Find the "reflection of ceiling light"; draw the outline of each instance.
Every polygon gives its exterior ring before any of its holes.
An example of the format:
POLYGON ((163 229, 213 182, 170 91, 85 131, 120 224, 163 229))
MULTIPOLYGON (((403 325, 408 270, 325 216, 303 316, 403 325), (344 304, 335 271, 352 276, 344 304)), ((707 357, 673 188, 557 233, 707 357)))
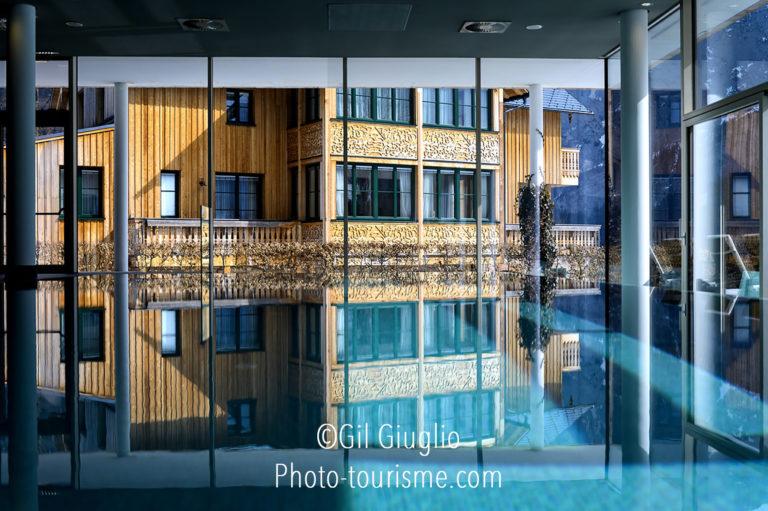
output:
POLYGON ((7 19, 5 18, 0 18, 0 30, 3 31, 7 30, 7 19))
POLYGON ((85 25, 81 22, 75 21, 69 21, 65 22, 65 25, 70 28, 81 28, 85 25))
POLYGON ((208 31, 213 32, 228 32, 229 30, 226 21, 223 19, 195 18, 177 18, 177 21, 184 31, 193 31, 204 32, 208 31))
POLYGON ((37 50, 36 55, 41 56, 50 56, 59 55, 59 52, 53 51, 38 51, 37 50))
POLYGON ((644 2, 640 4, 642 5, 640 6, 645 7, 651 7, 653 4, 650 2, 644 2))
POLYGON ((509 22, 491 21, 468 21, 464 22, 460 30, 461 33, 472 33, 495 34, 504 33, 510 24, 509 22))
POLYGON ((526 26, 526 29, 532 31, 542 30, 543 26, 538 24, 533 24, 535 25, 530 25, 526 26))

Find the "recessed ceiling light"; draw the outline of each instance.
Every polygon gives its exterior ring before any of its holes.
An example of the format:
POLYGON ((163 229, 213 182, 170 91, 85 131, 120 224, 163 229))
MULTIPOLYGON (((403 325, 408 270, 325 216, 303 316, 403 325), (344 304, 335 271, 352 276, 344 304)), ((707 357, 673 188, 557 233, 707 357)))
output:
POLYGON ((84 24, 82 22, 74 21, 68 21, 64 23, 66 24, 65 25, 70 28, 80 28, 84 27, 84 24))
POLYGON ((494 21, 469 21, 464 22, 460 30, 461 33, 472 33, 495 34, 504 33, 510 24, 510 22, 494 21))
POLYGON ((640 6, 645 7, 651 7, 653 4, 650 2, 644 2, 640 4, 642 5, 640 6))
POLYGON ((227 23, 224 19, 194 18, 177 18, 177 21, 184 31, 194 31, 203 32, 207 31, 216 32, 228 32, 229 30, 227 23))
POLYGON ((528 30, 533 31, 540 30, 544 27, 543 26, 538 24, 533 24, 535 25, 529 25, 525 27, 528 30))

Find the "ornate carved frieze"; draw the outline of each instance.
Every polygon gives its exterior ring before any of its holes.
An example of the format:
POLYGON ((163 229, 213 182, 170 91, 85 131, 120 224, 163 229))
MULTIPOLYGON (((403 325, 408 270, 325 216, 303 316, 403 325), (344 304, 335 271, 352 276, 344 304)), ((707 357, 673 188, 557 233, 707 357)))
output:
POLYGON ((301 158, 304 159, 322 156, 323 139, 322 141, 322 122, 316 122, 311 124, 301 126, 301 158))
MULTIPOLYGON (((424 243, 426 246, 435 245, 439 245, 447 243, 458 244, 464 243, 474 245, 476 240, 476 226, 473 224, 464 224, 448 223, 444 224, 434 223, 424 224, 424 243)), ((483 244, 497 246, 499 243, 499 236, 498 227, 494 225, 484 225, 482 229, 483 244)))
MULTIPOLYGON (((355 402, 405 397, 415 397, 419 396, 418 373, 418 362, 414 360, 397 364, 391 364, 356 368, 352 366, 349 371, 349 401, 355 402)), ((444 358, 425 361, 424 366, 424 381, 423 394, 446 393, 477 390, 477 375, 475 358, 452 359, 444 358)), ((483 358, 482 371, 482 389, 497 389, 500 384, 500 365, 498 355, 483 358)), ((331 403, 340 403, 344 401, 344 370, 336 367, 331 373, 330 390, 331 403)))
MULTIPOLYGON (((416 126, 405 126, 357 122, 348 122, 348 152, 350 156, 415 160, 418 156, 418 135, 416 126)), ((343 156, 343 130, 341 121, 331 121, 331 154, 343 156)))
MULTIPOLYGON (((349 222, 349 238, 356 242, 409 243, 418 244, 418 225, 415 223, 366 223, 349 222)), ((343 222, 332 222, 330 227, 332 240, 338 242, 343 239, 343 222)))
POLYGON ((296 129, 290 129, 287 133, 287 162, 294 162, 298 160, 298 133, 296 129))
POLYGON ((306 223, 302 224, 301 229, 301 233, 302 241, 307 242, 314 242, 321 243, 323 239, 322 233, 323 235, 322 223, 319 222, 315 223, 306 223))
MULTIPOLYGON (((350 287, 349 292, 349 302, 354 303, 398 302, 418 301, 418 285, 383 285, 381 286, 350 287)), ((343 303, 343 288, 335 287, 330 289, 330 297, 331 303, 343 303)))
MULTIPOLYGON (((355 402, 379 399, 402 397, 415 397, 418 393, 418 365, 414 362, 402 364, 360 368, 349 368, 349 400, 355 402)), ((330 399, 332 403, 339 403, 344 402, 344 369, 336 369, 331 372, 330 393, 330 399)))
MULTIPOLYGON (((423 128, 424 161, 431 161, 464 162, 471 163, 476 162, 476 143, 474 131, 444 129, 446 128, 423 128)), ((497 166, 500 162, 500 146, 498 134, 490 133, 483 133, 481 139, 481 151, 482 163, 497 166)))
MULTIPOLYGON (((477 365, 475 357, 470 359, 447 361, 446 360, 428 361, 424 363, 424 394, 430 394, 477 390, 477 365)), ((482 389, 488 389, 497 388, 500 383, 500 367, 498 355, 491 358, 484 358, 482 365, 482 389)))

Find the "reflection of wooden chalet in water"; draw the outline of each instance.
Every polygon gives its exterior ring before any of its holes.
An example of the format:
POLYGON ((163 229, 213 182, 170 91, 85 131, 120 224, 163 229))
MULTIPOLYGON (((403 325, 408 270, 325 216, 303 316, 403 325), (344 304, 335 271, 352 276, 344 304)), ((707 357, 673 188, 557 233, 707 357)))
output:
MULTIPOLYGON (((216 347, 214 373, 216 443, 220 446, 247 444, 315 447, 315 430, 320 423, 372 424, 387 416, 405 431, 435 427, 458 431, 464 443, 496 444, 504 438, 504 411, 522 400, 530 368, 516 338, 518 299, 495 285, 484 288, 482 336, 476 338, 477 298, 473 286, 422 284, 351 289, 349 304, 345 308, 340 288, 285 292, 219 287, 215 298, 216 347), (474 419, 480 413, 480 432, 474 419), (349 336, 345 331, 345 319, 349 320, 349 336), (478 386, 478 360, 482 377, 478 386)), ((136 450, 206 448, 208 440, 209 382, 209 343, 203 336, 200 292, 166 286, 162 289, 133 290, 129 318, 131 446, 136 450)), ((80 390, 85 416, 86 449, 108 449, 115 439, 115 361, 112 328, 115 311, 111 293, 83 282, 79 294, 80 390)), ((55 392, 64 391, 64 361, 62 353, 63 291, 46 285, 38 292, 38 385, 55 392)), ((560 383, 560 373, 579 369, 579 334, 558 334, 548 349, 547 388, 554 391, 560 383)))
MULTIPOLYGON (((217 222, 213 238, 224 253, 229 248, 266 241, 336 242, 341 240, 343 207, 341 94, 334 89, 215 89, 214 98, 214 160, 216 183, 207 183, 206 92, 199 88, 136 88, 129 91, 129 209, 133 262, 173 243, 177 254, 200 244, 201 207, 206 204, 209 185, 215 185, 217 222)), ((350 195, 348 199, 351 242, 401 242, 427 245, 474 242, 473 212, 475 156, 473 97, 471 89, 378 89, 352 89, 349 122, 350 195)), ((482 196, 486 204, 484 238, 488 244, 518 243, 515 208, 517 189, 528 173, 528 106, 519 97, 523 90, 495 89, 482 92, 482 196)), ((105 90, 86 89, 88 110, 81 116, 86 127, 79 134, 79 239, 84 250, 109 242, 112 233, 113 133, 105 90)), ((59 221, 63 137, 50 135, 38 141, 38 228, 43 258, 60 258, 63 222, 59 221)), ((589 112, 564 90, 545 92, 545 144, 546 182, 554 186, 579 184, 579 150, 561 147, 561 116, 589 112)), ((558 226, 558 243, 599 245, 599 234, 594 226, 558 226)), ((166 264, 184 265, 186 260, 165 254, 166 264)), ((94 255, 88 264, 107 264, 94 255)))

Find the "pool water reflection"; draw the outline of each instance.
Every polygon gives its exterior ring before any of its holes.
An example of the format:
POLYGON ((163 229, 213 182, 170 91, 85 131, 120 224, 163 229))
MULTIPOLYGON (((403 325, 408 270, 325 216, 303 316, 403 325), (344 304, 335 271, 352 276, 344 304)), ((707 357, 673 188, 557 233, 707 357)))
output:
MULTIPOLYGON (((289 285, 240 274, 218 274, 210 288, 192 274, 130 277, 128 311, 116 311, 113 278, 102 276, 39 283, 37 291, 37 483, 52 496, 40 499, 43 507, 95 496, 106 506, 118 495, 135 504, 142 498, 130 490, 164 490, 157 498, 169 508, 188 501, 197 489, 214 489, 206 505, 216 508, 243 498, 227 488, 285 500, 305 498, 303 492, 273 494, 277 464, 293 465, 296 470, 415 467, 456 471, 479 468, 497 473, 504 486, 469 494, 470 490, 395 489, 373 493, 342 486, 315 496, 317 505, 371 508, 405 502, 414 507, 505 504, 516 509, 536 506, 583 509, 586 497, 597 507, 612 509, 655 499, 669 508, 754 509, 767 504, 765 468, 759 461, 739 462, 726 456, 761 448, 765 416, 762 395, 760 333, 749 327, 750 306, 732 308, 733 335, 708 354, 713 358, 705 369, 687 365, 678 296, 651 293, 653 324, 649 375, 633 374, 622 358, 638 350, 637 341, 605 327, 605 288, 598 283, 559 281, 547 327, 550 335, 533 348, 522 328, 532 309, 523 303, 521 283, 491 279, 479 290, 462 279, 451 280, 424 273, 393 282, 350 283, 346 303, 344 285, 289 285), (74 368, 68 359, 65 318, 76 318, 78 365, 74 368), (398 440, 426 435, 428 449, 391 449, 398 440), (622 392, 622 387, 635 388, 646 383, 649 401, 622 392), (121 340, 115 320, 127 313, 129 338, 121 340), (368 449, 344 449, 364 430, 368 449), (338 433, 318 436, 318 429, 327 422, 338 433), (441 436, 450 435, 455 449, 441 447, 441 436), (741 496, 745 484, 754 489, 747 500, 741 496), (646 459, 628 455, 641 447, 646 459), (119 383, 121 371, 127 375, 128 386, 119 383), (78 303, 66 303, 68 292, 78 303)), ((2 436, 1 493, 7 499, 9 474, 7 438, 2 436)), ((3 423, 10 422, 3 390, 3 423)))

